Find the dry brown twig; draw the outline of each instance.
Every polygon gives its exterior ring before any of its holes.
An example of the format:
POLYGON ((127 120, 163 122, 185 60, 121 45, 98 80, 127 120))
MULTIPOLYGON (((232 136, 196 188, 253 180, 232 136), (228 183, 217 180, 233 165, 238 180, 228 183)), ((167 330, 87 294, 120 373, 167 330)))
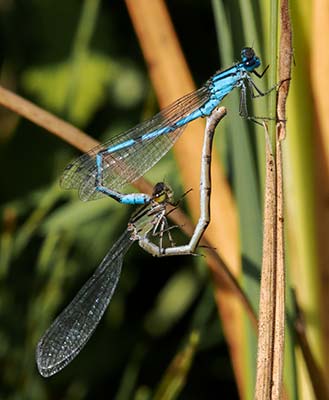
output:
MULTIPOLYGON (((288 0, 282 0, 280 14, 281 29, 279 67, 279 82, 282 82, 278 91, 277 112, 278 123, 276 130, 276 146, 275 159, 270 149, 267 140, 266 159, 266 186, 264 216, 264 228, 262 278, 260 299, 259 336, 255 400, 281 400, 283 391, 283 376, 285 329, 285 262, 284 239, 284 211, 282 150, 281 143, 286 135, 286 103, 290 84, 292 52, 292 39, 291 26, 288 5, 288 0)), ((264 123, 264 128, 268 137, 267 128, 264 123)))

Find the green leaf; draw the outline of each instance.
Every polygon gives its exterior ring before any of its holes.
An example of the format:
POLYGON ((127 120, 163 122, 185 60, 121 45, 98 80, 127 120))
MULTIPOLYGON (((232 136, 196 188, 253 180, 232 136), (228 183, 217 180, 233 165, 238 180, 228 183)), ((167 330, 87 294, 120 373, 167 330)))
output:
POLYGON ((198 293, 200 288, 200 283, 195 273, 190 270, 184 270, 186 271, 177 272, 168 282, 159 294, 154 309, 146 316, 146 329, 153 335, 162 335, 184 314, 198 293))
POLYGON ((24 89, 39 98, 42 106, 59 114, 64 112, 69 98, 68 112, 70 120, 74 123, 80 126, 85 126, 99 106, 104 102, 107 96, 106 88, 113 83, 111 95, 120 106, 128 107, 140 100, 143 94, 144 86, 140 75, 137 70, 130 66, 123 66, 104 55, 97 53, 90 53, 80 60, 78 72, 75 70, 73 61, 65 61, 60 63, 30 68, 23 75, 22 81, 24 89), (72 79, 75 79, 74 94, 70 92, 72 79))

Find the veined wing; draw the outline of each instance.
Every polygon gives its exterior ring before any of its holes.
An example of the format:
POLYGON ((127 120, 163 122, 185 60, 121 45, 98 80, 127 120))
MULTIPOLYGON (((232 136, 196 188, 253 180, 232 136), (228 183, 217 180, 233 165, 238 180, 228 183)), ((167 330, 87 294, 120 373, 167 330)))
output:
POLYGON ((66 167, 61 180, 61 185, 67 189, 74 188, 79 190, 80 198, 85 201, 105 196, 95 190, 95 181, 97 173, 97 168, 95 159, 97 154, 102 150, 109 148, 119 148, 110 153, 103 153, 102 176, 103 185, 113 190, 120 191, 128 183, 133 182, 144 174, 166 154, 173 145, 183 131, 186 125, 181 126, 167 133, 156 135, 146 140, 142 140, 143 135, 159 130, 165 127, 172 126, 182 119, 188 116, 193 112, 206 103, 210 96, 209 90, 206 85, 197 90, 184 96, 157 114, 152 118, 92 149, 78 158, 66 167), (127 147, 120 148, 120 144, 129 141, 127 147))
POLYGON ((52 375, 58 372, 74 359, 88 341, 103 315, 111 299, 119 279, 121 272, 123 257, 133 242, 130 238, 130 233, 126 230, 124 233, 113 246, 103 260, 92 276, 80 290, 72 301, 56 319, 39 341, 36 352, 36 359, 39 371, 42 376, 47 377, 52 375))

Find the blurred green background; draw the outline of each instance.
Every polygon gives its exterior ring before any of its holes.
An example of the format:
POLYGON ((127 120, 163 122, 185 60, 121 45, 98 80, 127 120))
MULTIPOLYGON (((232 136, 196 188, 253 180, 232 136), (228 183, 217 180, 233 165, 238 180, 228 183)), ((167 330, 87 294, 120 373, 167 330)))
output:
MULTIPOLYGON (((197 328, 200 340, 186 384, 179 397, 183 399, 212 398, 215 388, 220 386, 222 398, 237 398, 234 379, 206 271, 202 257, 178 257, 167 259, 154 259, 134 245, 125 258, 122 276, 110 306, 94 335, 76 360, 55 377, 46 380, 38 374, 35 363, 35 349, 37 341, 54 318, 73 297, 124 229, 132 210, 107 199, 82 204, 76 194, 59 189, 59 179, 66 164, 80 153, 67 144, 31 123, 1 108, 0 133, 0 173, 2 229, 0 263, 0 399, 146 399, 159 384, 170 362, 180 350, 194 348, 188 337, 197 328)), ((32 0, 1 0, 1 84, 103 141, 157 112, 157 103, 149 81, 145 64, 124 1, 99 2, 32 0), (83 14, 83 6, 89 6, 89 14, 83 14)), ((198 87, 222 65, 217 49, 214 16, 211 1, 166 1, 186 57, 198 87)), ((174 187, 178 198, 183 192, 176 170, 174 158, 170 154, 147 175, 153 183, 164 179, 174 187)), ((176 232, 176 240, 181 243, 186 239, 176 232)))

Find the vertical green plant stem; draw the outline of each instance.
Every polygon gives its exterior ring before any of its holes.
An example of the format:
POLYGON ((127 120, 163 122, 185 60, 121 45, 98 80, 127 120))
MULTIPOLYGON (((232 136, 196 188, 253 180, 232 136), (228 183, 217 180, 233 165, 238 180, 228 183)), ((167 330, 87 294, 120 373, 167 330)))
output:
POLYGON ((295 321, 295 327, 299 345, 301 349, 308 371, 312 385, 314 394, 316 399, 324 400, 328 400, 329 396, 328 381, 324 375, 323 376, 323 371, 316 362, 312 351, 310 347, 310 344, 305 331, 305 325, 303 317, 301 312, 299 312, 295 321))
POLYGON ((61 195, 61 192, 56 181, 44 194, 42 198, 35 209, 29 217, 21 227, 17 233, 14 245, 15 256, 18 257, 24 249, 44 218, 54 205, 61 195))
POLYGON ((177 353, 171 362, 157 389, 152 398, 155 400, 167 400, 176 399, 185 384, 186 378, 191 366, 200 338, 200 332, 197 330, 193 330, 190 335, 187 342, 184 347, 181 351, 177 353))
POLYGON ((262 51, 261 50, 261 40, 260 40, 257 20, 253 8, 253 0, 239 0, 240 10, 241 10, 242 26, 244 32, 244 36, 246 41, 246 46, 254 47, 258 52, 262 51))
MULTIPOLYGON (((227 122, 225 136, 229 145, 231 161, 234 192, 239 210, 241 247, 241 259, 243 266, 243 274, 242 279, 244 289, 254 308, 258 309, 259 287, 259 281, 255 276, 260 274, 262 239, 262 221, 258 174, 252 148, 254 125, 240 118, 238 114, 239 104, 239 91, 234 91, 225 100, 226 107, 231 111, 223 125, 227 122)), ((217 33, 219 49, 223 66, 230 65, 236 59, 241 49, 241 45, 253 45, 247 41, 239 44, 239 48, 234 49, 233 45, 235 36, 229 22, 237 13, 235 8, 224 7, 223 0, 213 0, 212 2, 217 33)), ((255 331, 246 320, 244 335, 245 346, 244 351, 244 380, 245 384, 244 399, 253 399, 255 379, 255 363, 256 341, 255 331)), ((244 24, 252 24, 255 18, 250 16, 251 22, 245 17, 244 24)), ((264 99, 255 99, 261 104, 264 99)), ((262 144, 264 135, 259 135, 262 144)), ((247 26, 242 31, 247 32, 247 26)), ((261 153, 264 155, 264 145, 261 153)))
MULTIPOLYGON (((313 45, 312 40, 311 17, 313 10, 313 2, 291 2, 290 8, 294 30, 294 56, 295 64, 292 75, 291 90, 288 101, 288 115, 287 120, 289 129, 285 146, 285 156, 289 161, 289 166, 286 170, 285 179, 285 185, 290 256, 289 260, 300 308, 302 309, 305 319, 306 332, 312 354, 321 369, 324 364, 324 353, 321 339, 322 335, 319 312, 321 280, 318 269, 318 261, 316 234, 315 203, 316 190, 315 183, 314 137, 317 133, 314 124, 315 104, 312 97, 310 78, 310 51, 313 45)), ((299 386, 301 393, 312 393, 312 388, 303 363, 300 358, 297 358, 299 386)))
POLYGON ((71 74, 67 91, 67 95, 63 106, 69 119, 71 115, 72 109, 70 105, 74 103, 80 78, 81 71, 83 63, 85 62, 88 56, 88 47, 96 24, 100 0, 85 0, 83 4, 77 32, 73 44, 71 59, 71 74))
POLYGON ((232 40, 232 35, 231 35, 227 19, 225 15, 225 10, 223 4, 221 0, 212 0, 212 6, 214 14, 215 22, 215 26, 217 30, 217 34, 218 42, 221 48, 220 53, 222 57, 222 61, 224 65, 231 63, 234 58, 232 40))
MULTIPOLYGON (((252 151, 248 129, 248 123, 237 115, 237 111, 239 106, 239 91, 234 91, 225 100, 228 109, 235 112, 228 115, 229 124, 225 125, 225 120, 223 125, 226 129, 225 134, 230 144, 231 148, 233 182, 235 195, 239 210, 240 224, 241 250, 243 259, 246 260, 245 270, 256 267, 260 269, 261 259, 261 216, 257 177, 252 151), (253 235, 250 235, 251 226, 253 231, 253 235)), ((228 22, 229 17, 226 17, 222 0, 213 0, 213 5, 219 48, 220 53, 223 65, 230 65, 235 58, 235 51, 233 47, 233 37, 228 22)), ((259 282, 253 278, 253 274, 246 274, 244 286, 248 293, 248 296, 256 310, 259 291, 259 282)), ((247 371, 252 372, 251 367, 247 371)))
POLYGON ((6 206, 8 207, 3 208, 2 215, 0 241, 0 281, 6 276, 9 269, 11 258, 12 260, 13 255, 14 233, 16 228, 17 218, 17 213, 14 207, 6 206))
MULTIPOLYGON (((264 48, 264 41, 261 35, 262 33, 260 28, 259 30, 260 21, 258 21, 259 16, 256 11, 260 6, 256 0, 239 0, 240 10, 241 10, 242 26, 246 45, 254 47, 256 52, 260 57, 263 63, 262 68, 264 68, 268 62, 268 49, 264 48)), ((248 128, 252 133, 256 133, 255 139, 257 148, 257 156, 259 171, 259 184, 262 194, 264 187, 265 170, 264 137, 262 133, 262 129, 255 124, 249 124, 248 128)), ((258 117, 269 116, 268 105, 268 98, 263 98, 255 99, 252 103, 252 110, 249 110, 251 114, 258 117)), ((269 87, 267 74, 266 73, 261 81, 260 87, 265 91, 269 87)))

